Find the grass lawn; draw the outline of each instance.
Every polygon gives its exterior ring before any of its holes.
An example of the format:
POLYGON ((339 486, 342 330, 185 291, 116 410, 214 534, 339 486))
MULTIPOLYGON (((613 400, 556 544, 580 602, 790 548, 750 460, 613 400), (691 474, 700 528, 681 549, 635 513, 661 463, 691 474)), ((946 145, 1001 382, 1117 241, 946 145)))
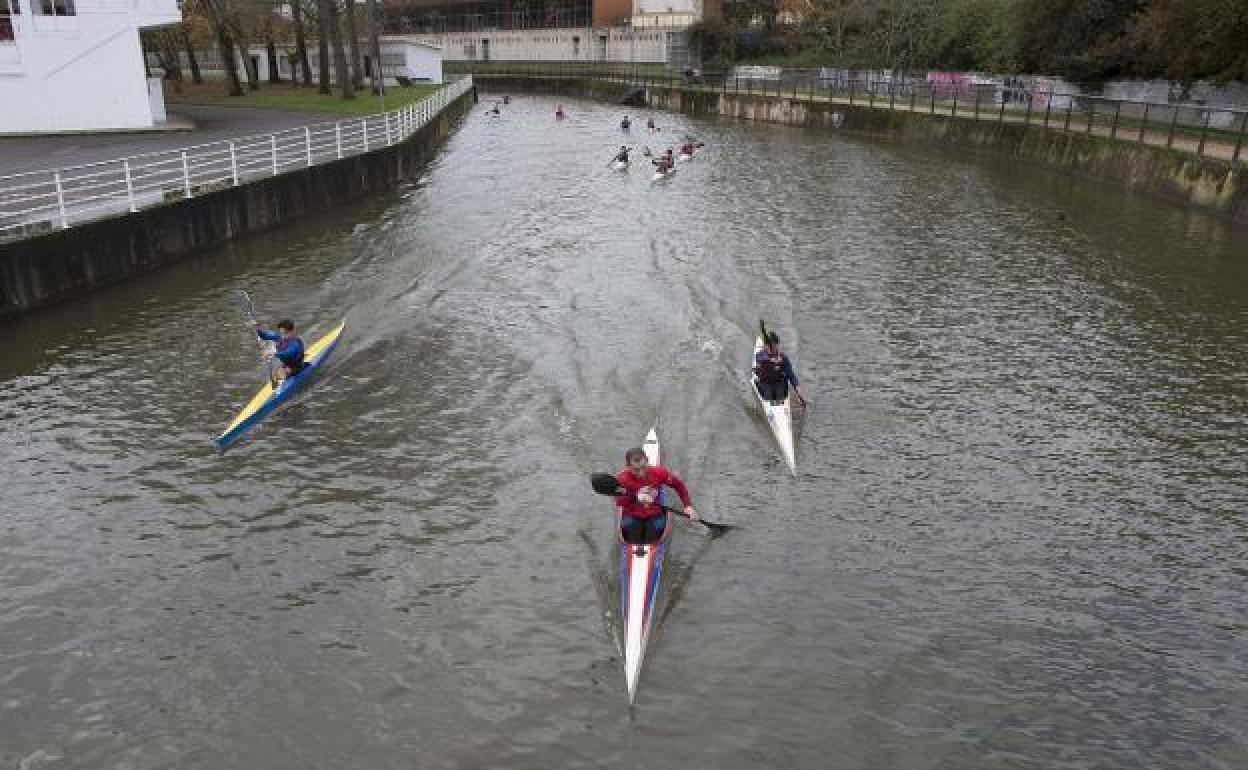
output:
POLYGON ((203 84, 181 83, 181 94, 176 92, 173 83, 165 81, 165 99, 170 104, 196 104, 229 105, 297 111, 366 115, 394 109, 420 100, 443 87, 439 85, 387 86, 383 102, 367 88, 357 93, 354 99, 344 101, 336 91, 329 95, 318 94, 316 87, 296 86, 289 83, 271 84, 262 82, 258 91, 246 91, 243 97, 229 97, 225 81, 206 80, 203 84))

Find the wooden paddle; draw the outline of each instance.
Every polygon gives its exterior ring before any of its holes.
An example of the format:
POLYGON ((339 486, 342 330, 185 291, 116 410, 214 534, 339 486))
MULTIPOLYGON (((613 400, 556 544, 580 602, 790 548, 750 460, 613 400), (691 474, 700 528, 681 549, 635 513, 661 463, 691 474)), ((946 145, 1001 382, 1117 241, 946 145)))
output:
MULTIPOLYGON (((620 485, 614 476, 608 473, 592 473, 591 478, 591 485, 596 493, 603 495, 616 496, 626 494, 626 490, 620 485)), ((735 525, 729 525, 708 521, 702 518, 694 519, 680 509, 665 505, 661 507, 666 511, 683 517, 704 525, 712 533, 719 534, 735 528, 735 525)))

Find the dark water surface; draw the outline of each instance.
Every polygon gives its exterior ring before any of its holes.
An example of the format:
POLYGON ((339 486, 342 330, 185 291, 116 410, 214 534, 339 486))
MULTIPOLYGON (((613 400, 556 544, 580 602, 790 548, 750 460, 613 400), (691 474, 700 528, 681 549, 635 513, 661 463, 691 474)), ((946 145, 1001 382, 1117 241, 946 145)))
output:
POLYGON ((571 118, 556 126, 551 101, 518 97, 499 120, 473 112, 423 180, 400 193, 225 249, 0 328, 0 768, 264 768, 1222 768, 1248 768, 1248 238, 1200 215, 996 160, 957 158, 774 126, 696 123, 661 113, 662 135, 633 132, 638 146, 693 130, 710 148, 666 183, 607 171, 619 111, 570 102, 571 118), (670 465, 686 477, 704 514, 742 527, 715 542, 682 528, 668 564, 672 593, 630 715, 614 641, 610 507, 590 493, 586 473, 615 467, 657 418, 670 465), (312 339, 345 316, 348 334, 316 388, 221 456, 209 442, 258 386, 258 362, 234 297, 249 288, 265 318, 295 317, 312 339), (789 478, 742 383, 759 315, 780 331, 814 400, 799 447, 799 479, 789 478))

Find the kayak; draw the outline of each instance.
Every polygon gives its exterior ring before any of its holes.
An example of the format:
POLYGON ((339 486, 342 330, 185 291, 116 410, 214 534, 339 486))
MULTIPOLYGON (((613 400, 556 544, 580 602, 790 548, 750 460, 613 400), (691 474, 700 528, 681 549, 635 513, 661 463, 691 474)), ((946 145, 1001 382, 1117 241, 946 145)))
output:
POLYGON ((652 181, 659 181, 668 178, 676 173, 676 168, 672 167, 666 172, 656 170, 652 177, 652 181))
POLYGON ((322 337, 305 351, 306 366, 296 376, 285 378, 275 390, 271 383, 266 383, 227 427, 213 442, 222 450, 248 429, 260 421, 278 406, 286 401, 311 378, 333 351, 340 340, 345 328, 345 321, 322 337))
POLYGON ((680 161, 688 162, 692 160, 694 156, 691 154, 682 153, 678 156, 680 161))
POLYGON ((625 171, 629 168, 629 163, 624 161, 617 161, 612 161, 611 168, 614 171, 625 171))
MULTIPOLYGON (((751 375, 752 390, 762 409, 783 456, 792 474, 796 476, 795 447, 791 406, 792 396, 791 391, 784 401, 777 404, 764 400, 759 393, 757 375, 751 375)), ((754 356, 751 360, 751 372, 758 353, 764 348, 761 336, 756 338, 754 356)))
MULTIPOLYGON (((617 508, 617 535, 620 551, 620 576, 621 616, 623 623, 623 653, 629 702, 633 703, 652 624, 663 564, 672 528, 670 514, 663 534, 657 543, 637 545, 624 542, 619 525, 621 510, 617 508)), ((651 465, 659 465, 662 458, 656 428, 651 428, 642 446, 651 465)), ((665 497, 664 490, 659 490, 658 503, 662 505, 665 497)))

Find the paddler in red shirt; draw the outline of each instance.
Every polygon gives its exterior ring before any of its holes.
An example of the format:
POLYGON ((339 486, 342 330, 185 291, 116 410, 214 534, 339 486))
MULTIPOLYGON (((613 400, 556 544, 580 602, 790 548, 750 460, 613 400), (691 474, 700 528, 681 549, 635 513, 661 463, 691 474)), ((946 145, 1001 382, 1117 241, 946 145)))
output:
POLYGON ((620 509, 620 529, 625 542, 636 544, 655 543, 661 538, 667 527, 667 511, 658 503, 661 487, 668 486, 675 490, 684 507, 684 513, 695 522, 699 517, 691 502, 687 488, 683 481, 671 471, 661 466, 651 466, 643 448, 631 448, 626 451, 626 467, 616 474, 616 481, 627 491, 615 497, 620 509))

